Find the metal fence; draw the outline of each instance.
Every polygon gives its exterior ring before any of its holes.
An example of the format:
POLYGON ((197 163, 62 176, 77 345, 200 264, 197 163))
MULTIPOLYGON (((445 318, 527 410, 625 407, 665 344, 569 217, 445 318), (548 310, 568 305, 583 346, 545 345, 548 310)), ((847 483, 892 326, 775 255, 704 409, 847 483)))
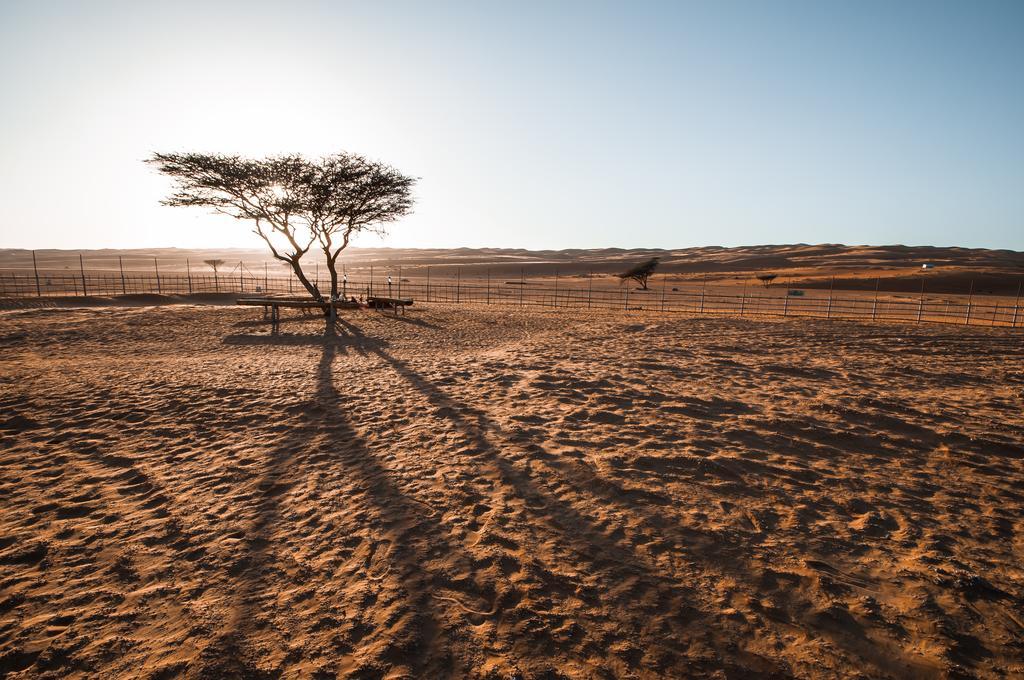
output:
MULTIPOLYGON (((364 298, 369 295, 411 297, 422 303, 448 303, 565 310, 610 310, 748 317, 803 317, 873 321, 891 321, 1024 328, 1024 311, 1020 306, 1020 294, 1015 299, 978 297, 936 299, 922 294, 914 298, 877 292, 873 295, 850 291, 758 290, 737 292, 734 287, 723 291, 706 286, 696 289, 679 290, 666 288, 641 290, 624 285, 612 289, 593 286, 593 279, 584 286, 517 281, 465 280, 458 278, 398 278, 345 279, 338 284, 344 297, 364 298)), ((240 267, 228 274, 136 272, 22 273, 0 271, 0 296, 19 297, 84 295, 173 294, 223 293, 238 294, 306 294, 302 284, 293 276, 269 276, 240 267)), ((320 290, 329 290, 330 282, 314 278, 320 290)))

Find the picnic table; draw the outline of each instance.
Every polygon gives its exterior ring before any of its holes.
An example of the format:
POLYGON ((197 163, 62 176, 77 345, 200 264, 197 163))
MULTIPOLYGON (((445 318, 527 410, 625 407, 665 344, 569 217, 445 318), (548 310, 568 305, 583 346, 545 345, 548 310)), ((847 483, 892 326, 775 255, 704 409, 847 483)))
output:
POLYGON ((313 309, 321 310, 328 305, 333 309, 344 309, 359 308, 359 303, 344 299, 322 302, 308 298, 286 297, 240 298, 236 300, 236 304, 247 306, 263 306, 263 318, 267 319, 269 313, 273 333, 277 331, 280 323, 280 307, 308 310, 313 309))
POLYGON ((368 306, 378 310, 388 308, 394 309, 396 315, 400 309, 404 316, 406 306, 414 305, 412 298, 399 298, 380 296, 367 296, 367 303, 368 306))

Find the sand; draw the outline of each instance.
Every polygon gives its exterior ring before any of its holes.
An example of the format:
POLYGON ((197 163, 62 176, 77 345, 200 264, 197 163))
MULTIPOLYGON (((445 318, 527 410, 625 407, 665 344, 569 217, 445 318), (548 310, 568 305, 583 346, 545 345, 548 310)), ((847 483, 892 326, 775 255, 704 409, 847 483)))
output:
POLYGON ((1024 675, 1024 335, 1003 329, 560 314, 433 307, 397 317, 364 311, 346 313, 335 335, 325 337, 322 320, 288 320, 275 338, 253 309, 175 305, 0 311, 0 674, 9 677, 364 678, 1011 677, 1024 675))

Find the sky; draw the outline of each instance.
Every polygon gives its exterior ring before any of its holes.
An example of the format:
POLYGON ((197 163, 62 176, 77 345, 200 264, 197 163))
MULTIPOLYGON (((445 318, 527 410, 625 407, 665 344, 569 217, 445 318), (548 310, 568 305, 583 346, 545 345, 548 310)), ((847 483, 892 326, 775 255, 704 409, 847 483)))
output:
POLYGON ((355 245, 409 247, 625 248, 808 243, 946 245, 1024 250, 1024 1, 972 1, 597 2, 136 2, 0 0, 0 247, 51 248, 260 246, 246 224, 197 209, 160 206, 171 184, 142 161, 154 152, 195 151, 262 155, 297 152, 313 156, 347 150, 383 161, 419 178, 414 214, 392 225, 387 239, 367 235, 355 245))

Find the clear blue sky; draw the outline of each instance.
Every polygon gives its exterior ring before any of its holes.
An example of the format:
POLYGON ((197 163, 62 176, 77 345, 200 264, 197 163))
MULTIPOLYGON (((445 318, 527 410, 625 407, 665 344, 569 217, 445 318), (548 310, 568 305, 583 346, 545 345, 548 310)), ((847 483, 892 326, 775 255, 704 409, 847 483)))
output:
POLYGON ((154 151, 194 150, 248 153, 353 151, 380 159, 421 178, 415 215, 395 225, 384 244, 397 246, 658 247, 804 242, 960 245, 1024 250, 1024 1, 904 2, 464 2, 41 2, 0 1, 0 247, 259 246, 242 224, 197 210, 164 208, 157 203, 169 185, 140 161, 154 151))

